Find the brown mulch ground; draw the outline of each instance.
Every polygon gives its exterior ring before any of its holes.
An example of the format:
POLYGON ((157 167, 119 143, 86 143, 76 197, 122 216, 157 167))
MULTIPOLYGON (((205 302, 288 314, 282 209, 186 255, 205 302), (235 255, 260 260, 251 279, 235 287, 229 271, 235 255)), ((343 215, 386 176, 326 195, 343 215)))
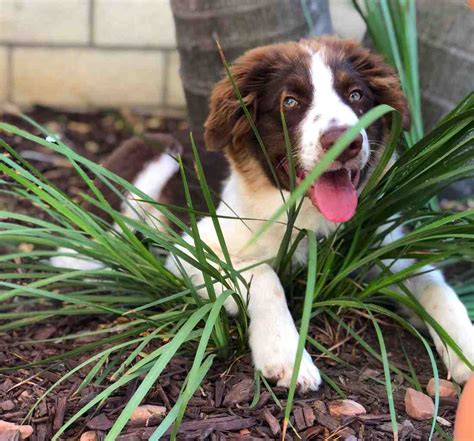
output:
MULTIPOLYGON (((353 367, 345 367, 320 354, 312 353, 320 370, 330 377, 348 397, 364 406, 368 414, 357 417, 336 418, 330 415, 327 408, 328 403, 340 397, 326 384, 317 392, 296 396, 291 422, 295 429, 289 428, 286 439, 365 440, 386 440, 392 438, 382 365, 363 350, 356 341, 334 322, 319 319, 311 325, 310 335, 320 341, 353 367)), ((253 371, 248 354, 235 355, 226 360, 217 360, 203 383, 190 401, 178 439, 242 440, 279 439, 283 412, 280 407, 285 405, 286 390, 274 387, 279 406, 263 384, 259 401, 254 408, 249 408, 253 398, 253 371)), ((66 317, 0 334, 0 367, 17 368, 7 374, 0 373, 0 420, 20 424, 35 401, 57 380, 92 354, 85 354, 46 366, 24 369, 20 365, 60 354, 92 341, 63 340, 59 343, 53 339, 74 333, 101 328, 110 324, 113 319, 106 317, 92 319, 66 317), (45 344, 34 342, 49 339, 45 344)), ((133 115, 127 112, 64 113, 44 108, 36 108, 30 113, 33 118, 61 135, 66 144, 92 160, 100 161, 132 133, 144 131, 172 131, 185 128, 184 123, 177 119, 133 115)), ((31 424, 34 430, 31 440, 50 440, 54 432, 82 406, 103 390, 104 386, 90 386, 75 394, 87 371, 80 371, 78 375, 72 376, 42 402, 26 424, 31 424)), ((424 387, 432 375, 429 359, 421 343, 391 322, 380 321, 391 362, 405 373, 410 372, 405 353, 410 355, 420 382, 424 387)), ((16 137, 7 137, 8 142, 40 169, 48 178, 70 194, 75 195, 84 190, 84 185, 68 164, 45 149, 16 137)), ((91 411, 69 430, 62 439, 77 440, 83 432, 93 430, 100 441, 138 386, 134 383, 119 391, 99 409, 91 411)), ((170 409, 177 399, 180 388, 193 359, 185 354, 174 359, 143 402, 160 405, 170 409)), ((394 396, 400 429, 400 440, 427 440, 431 422, 411 419, 405 414, 404 395, 409 384, 402 377, 392 376, 394 396)), ((345 315, 343 320, 374 347, 379 347, 371 323, 361 315, 345 315)), ((150 420, 151 427, 136 427, 128 425, 119 439, 123 441, 147 440, 158 423, 150 420)), ((442 400, 439 415, 452 424, 457 401, 442 400)), ((9 208, 31 212, 34 208, 14 201, 0 200, 0 205, 8 204, 9 208)), ((1 120, 29 127, 17 118, 0 114, 1 120)), ((451 434, 451 428, 444 426, 445 431, 451 434)))

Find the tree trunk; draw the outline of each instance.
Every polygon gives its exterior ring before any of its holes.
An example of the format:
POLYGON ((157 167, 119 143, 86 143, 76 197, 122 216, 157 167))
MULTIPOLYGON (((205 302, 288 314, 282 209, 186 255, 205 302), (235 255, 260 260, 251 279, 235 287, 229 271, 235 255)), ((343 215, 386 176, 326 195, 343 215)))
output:
POLYGON ((474 14, 465 1, 455 0, 417 0, 417 16, 420 74, 423 114, 426 128, 430 128, 458 102, 474 89, 474 14))
POLYGON ((208 97, 212 87, 223 75, 223 68, 215 40, 218 39, 229 63, 247 50, 262 45, 280 41, 295 40, 305 36, 332 32, 327 0, 170 0, 175 20, 177 41, 181 64, 181 75, 187 103, 190 126, 193 131, 200 131, 208 113, 208 97))
MULTIPOLYGON (((465 1, 455 0, 417 0, 417 17, 422 109, 425 128, 429 130, 466 95, 474 90, 474 30, 474 14, 465 1)), ((474 179, 454 183, 441 193, 441 198, 454 199, 472 197, 474 193, 474 179)))

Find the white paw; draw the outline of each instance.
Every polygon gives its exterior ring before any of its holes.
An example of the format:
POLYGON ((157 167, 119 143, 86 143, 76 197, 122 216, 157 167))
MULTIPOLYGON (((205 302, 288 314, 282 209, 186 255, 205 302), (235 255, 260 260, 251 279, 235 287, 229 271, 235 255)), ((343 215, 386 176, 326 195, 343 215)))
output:
POLYGON ((76 270, 92 270, 102 268, 105 266, 101 263, 93 260, 87 260, 87 257, 81 256, 75 251, 71 249, 60 247, 57 252, 63 253, 74 254, 78 257, 70 256, 60 255, 50 258, 49 263, 53 266, 59 268, 66 268, 76 270))
MULTIPOLYGON (((435 338, 435 343, 437 350, 445 365, 451 378, 460 384, 464 384, 474 372, 470 369, 450 347, 445 346, 439 338, 435 338)), ((474 328, 471 324, 468 329, 465 329, 463 333, 455 338, 455 340, 463 352, 464 356, 474 365, 474 328)))
MULTIPOLYGON (((250 335, 250 343, 255 369, 260 370, 265 378, 277 381, 277 386, 289 387, 292 377, 298 340, 298 335, 295 329, 280 330, 275 334, 268 329, 258 334, 251 326, 250 335)), ((314 364, 309 354, 304 350, 297 380, 297 385, 302 392, 309 390, 317 390, 321 382, 320 374, 318 369, 314 364)))

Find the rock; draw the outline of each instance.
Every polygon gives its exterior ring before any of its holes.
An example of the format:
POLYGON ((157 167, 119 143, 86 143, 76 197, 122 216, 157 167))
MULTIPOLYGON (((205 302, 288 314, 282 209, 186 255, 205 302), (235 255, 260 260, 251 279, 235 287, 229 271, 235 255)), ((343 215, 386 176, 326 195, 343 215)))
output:
POLYGON ((13 381, 9 378, 7 378, 4 382, 0 384, 0 392, 7 392, 10 388, 14 386, 14 385, 13 381))
POLYGON ((19 431, 20 435, 20 439, 26 439, 30 437, 33 433, 33 429, 32 426, 28 425, 19 425, 1 420, 0 421, 0 435, 6 432, 14 432, 19 431))
POLYGON ((55 326, 49 325, 45 325, 47 326, 42 326, 38 331, 37 330, 33 336, 34 341, 35 340, 45 340, 50 338, 53 334, 57 332, 57 328, 55 326))
POLYGON ((31 400, 32 396, 32 395, 28 390, 24 390, 18 397, 18 400, 23 403, 27 403, 31 400))
MULTIPOLYGON (((448 380, 440 379, 439 382, 439 388, 438 390, 440 398, 455 398, 458 396, 458 392, 454 384, 448 380)), ((434 378, 431 378, 428 383, 426 389, 428 393, 431 397, 435 397, 435 382, 434 378)))
POLYGON ((4 432, 0 432, 0 441, 21 441, 20 434, 21 433, 17 430, 8 430, 4 432))
POLYGON ((94 430, 98 430, 105 431, 111 428, 113 424, 112 421, 109 420, 105 414, 99 414, 91 419, 91 420, 87 422, 86 426, 90 429, 94 430))
POLYGON ((98 436, 96 432, 94 431, 87 431, 82 434, 80 438, 80 441, 98 441, 98 436))
POLYGON ((437 416, 436 419, 439 424, 443 426, 450 427, 452 426, 452 423, 444 418, 437 416))
POLYGON ((380 376, 380 371, 374 369, 368 368, 366 368, 362 373, 360 378, 363 380, 370 378, 376 378, 380 376))
POLYGON ((362 414, 366 414, 366 409, 360 404, 352 400, 336 400, 329 403, 328 408, 329 406, 329 413, 333 416, 339 417, 340 416, 353 416, 362 414))
POLYGON ((423 393, 411 388, 407 388, 405 396, 405 409, 407 414, 411 417, 417 420, 424 420, 433 417, 434 413, 434 404, 432 399, 427 395, 423 393))
POLYGON ((164 406, 152 405, 141 405, 136 408, 134 412, 133 412, 129 421, 129 424, 135 426, 143 426, 156 425, 159 420, 166 414, 166 409, 164 406))
POLYGON ((11 400, 7 400, 0 403, 0 409, 2 409, 4 411, 9 411, 14 409, 15 408, 15 404, 11 400))
POLYGON ((234 385, 226 395, 223 402, 224 406, 231 406, 245 402, 249 402, 252 397, 254 392, 254 380, 250 378, 247 378, 234 385))

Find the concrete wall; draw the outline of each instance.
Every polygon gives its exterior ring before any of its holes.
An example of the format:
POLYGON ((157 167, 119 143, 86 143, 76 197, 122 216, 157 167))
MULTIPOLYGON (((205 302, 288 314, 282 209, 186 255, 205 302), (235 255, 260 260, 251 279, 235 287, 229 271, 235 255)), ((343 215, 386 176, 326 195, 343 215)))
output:
MULTIPOLYGON (((124 106, 172 110, 184 109, 184 99, 179 76, 179 58, 176 51, 174 24, 169 0, 0 0, 0 103, 7 101, 23 106, 38 104, 75 108, 124 106)), ((331 12, 336 30, 341 36, 361 39, 365 28, 348 0, 330 0, 331 12)))

